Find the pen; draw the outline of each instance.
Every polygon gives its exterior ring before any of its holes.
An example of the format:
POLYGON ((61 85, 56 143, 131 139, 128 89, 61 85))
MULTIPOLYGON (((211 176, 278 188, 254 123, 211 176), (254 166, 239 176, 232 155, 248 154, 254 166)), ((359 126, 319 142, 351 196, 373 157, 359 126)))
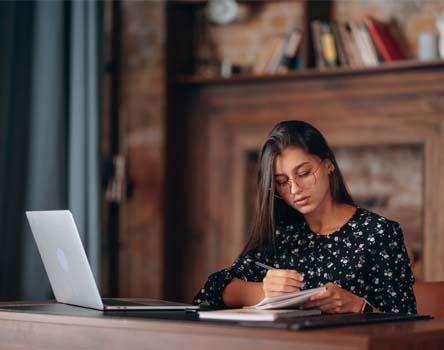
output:
POLYGON ((268 265, 264 264, 260 262, 255 262, 256 265, 264 268, 268 270, 273 269, 274 269, 274 268, 268 265))

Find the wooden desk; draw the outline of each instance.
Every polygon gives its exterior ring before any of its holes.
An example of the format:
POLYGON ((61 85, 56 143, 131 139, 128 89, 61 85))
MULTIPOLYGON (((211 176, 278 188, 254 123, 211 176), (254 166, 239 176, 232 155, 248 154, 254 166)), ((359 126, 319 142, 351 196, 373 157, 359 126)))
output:
POLYGON ((444 320, 434 320, 414 321, 302 331, 237 327, 196 321, 162 320, 103 316, 99 311, 89 310, 86 317, 74 315, 69 316, 26 312, 15 312, 0 310, 0 349, 40 349, 45 350, 58 349, 179 349, 184 350, 195 349, 252 349, 256 350, 299 349, 401 349, 406 350, 410 349, 433 350, 444 349, 444 320))

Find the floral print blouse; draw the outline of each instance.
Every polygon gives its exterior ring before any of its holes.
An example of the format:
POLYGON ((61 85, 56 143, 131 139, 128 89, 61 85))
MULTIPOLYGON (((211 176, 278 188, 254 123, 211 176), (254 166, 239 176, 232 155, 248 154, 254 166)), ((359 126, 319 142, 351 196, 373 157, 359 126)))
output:
POLYGON ((320 235, 312 232, 305 221, 297 223, 277 223, 275 234, 276 253, 266 255, 254 248, 236 259, 230 267, 211 274, 203 287, 194 298, 194 304, 207 303, 214 306, 223 306, 222 291, 233 278, 256 282, 261 282, 265 276, 267 271, 255 264, 256 260, 279 269, 294 269, 304 275, 304 289, 315 288, 330 282, 336 283, 343 288, 367 300, 381 311, 399 313, 416 313, 416 303, 412 287, 414 280, 404 242, 400 224, 358 207, 351 219, 335 232, 327 235, 320 235))

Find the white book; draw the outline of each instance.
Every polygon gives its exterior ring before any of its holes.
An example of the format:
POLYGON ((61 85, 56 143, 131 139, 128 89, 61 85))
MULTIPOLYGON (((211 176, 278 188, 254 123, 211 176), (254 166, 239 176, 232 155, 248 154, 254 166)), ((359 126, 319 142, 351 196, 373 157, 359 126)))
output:
POLYGON ((310 297, 316 294, 327 291, 325 287, 321 287, 317 288, 309 289, 297 292, 284 294, 279 296, 268 298, 267 297, 257 304, 252 306, 244 307, 246 309, 261 309, 265 310, 270 309, 281 309, 296 306, 303 304, 308 301, 310 297))
POLYGON ((378 59, 377 55, 376 50, 373 45, 373 43, 367 30, 364 24, 359 24, 359 29, 361 33, 362 40, 366 49, 369 59, 369 63, 374 66, 378 65, 378 59))
POLYGON ((264 310, 256 309, 243 308, 239 309, 233 309, 210 311, 199 311, 199 318, 209 320, 221 320, 244 321, 275 321, 281 319, 287 319, 299 317, 319 315, 322 313, 320 309, 294 310, 296 309, 274 310, 264 310))
POLYGON ((360 60, 364 66, 370 66, 372 65, 371 60, 368 56, 365 45, 362 39, 362 34, 357 23, 351 21, 349 24, 352 31, 352 35, 356 46, 358 55, 360 58, 360 60))

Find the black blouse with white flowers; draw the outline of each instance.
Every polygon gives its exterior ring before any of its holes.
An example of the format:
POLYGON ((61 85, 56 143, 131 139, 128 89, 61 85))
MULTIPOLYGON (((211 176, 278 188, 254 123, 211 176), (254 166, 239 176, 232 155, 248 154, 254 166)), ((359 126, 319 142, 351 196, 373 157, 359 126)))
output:
POLYGON ((357 208, 351 219, 338 230, 328 235, 314 234, 305 222, 292 224, 279 222, 275 233, 276 253, 268 256, 254 249, 235 260, 231 267, 212 274, 194 299, 195 304, 208 303, 215 306, 224 306, 222 293, 226 285, 234 278, 257 282, 261 282, 267 271, 256 265, 256 260, 280 269, 294 269, 304 275, 304 289, 319 287, 328 282, 332 282, 357 295, 365 298, 381 311, 388 312, 416 313, 416 303, 412 288, 414 280, 410 267, 409 260, 404 243, 402 230, 399 224, 362 208, 357 208))

